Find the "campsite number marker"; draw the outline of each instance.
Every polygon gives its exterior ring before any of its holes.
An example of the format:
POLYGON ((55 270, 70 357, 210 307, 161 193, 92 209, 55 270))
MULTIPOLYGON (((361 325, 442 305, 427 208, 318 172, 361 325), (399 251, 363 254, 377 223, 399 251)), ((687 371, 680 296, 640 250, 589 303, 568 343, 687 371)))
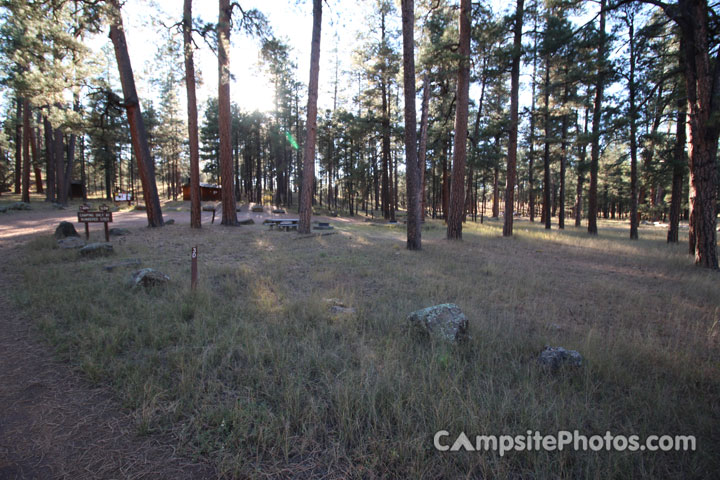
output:
POLYGON ((197 286, 197 246, 193 246, 191 252, 191 290, 195 290, 197 286))

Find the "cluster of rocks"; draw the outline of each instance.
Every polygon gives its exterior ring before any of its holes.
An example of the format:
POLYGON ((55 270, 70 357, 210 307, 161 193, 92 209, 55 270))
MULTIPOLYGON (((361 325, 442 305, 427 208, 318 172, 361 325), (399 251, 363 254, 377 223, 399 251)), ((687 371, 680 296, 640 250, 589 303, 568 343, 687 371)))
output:
MULTIPOLYGON (((436 338, 454 344, 462 343, 469 339, 468 330, 468 319, 456 304, 448 303, 433 306, 410 313, 406 320, 408 327, 423 336, 436 338)), ((556 347, 546 346, 537 359, 540 364, 554 371, 564 366, 577 367, 582 365, 583 359, 580 353, 574 350, 568 350, 562 347, 556 347)))
POLYGON ((15 203, 8 205, 4 206, 0 206, 0 213, 5 213, 9 211, 10 210, 31 210, 31 207, 29 203, 23 202, 15 202, 15 203))
MULTIPOLYGON (((114 254, 113 244, 101 242, 86 244, 80 237, 72 223, 63 220, 57 227, 54 234, 59 247, 64 249, 79 248, 79 256, 86 258, 93 258, 109 256, 114 254)), ((145 268, 133 272, 129 281, 131 287, 151 288, 167 284, 170 280, 169 276, 151 268, 145 268)), ((105 265, 104 269, 109 272, 124 267, 138 266, 142 263, 139 259, 131 258, 122 260, 112 264, 105 265)), ((111 236, 122 236, 131 234, 130 230, 122 228, 113 228, 108 231, 111 236)))

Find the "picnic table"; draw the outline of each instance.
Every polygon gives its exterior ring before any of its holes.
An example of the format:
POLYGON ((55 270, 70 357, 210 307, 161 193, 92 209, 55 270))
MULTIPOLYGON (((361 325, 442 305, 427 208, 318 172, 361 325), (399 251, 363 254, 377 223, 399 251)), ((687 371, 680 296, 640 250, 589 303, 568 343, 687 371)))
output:
POLYGON ((263 223, 268 225, 271 230, 277 226, 279 230, 283 230, 288 231, 293 230, 297 230, 299 222, 299 219, 275 218, 266 218, 263 223))

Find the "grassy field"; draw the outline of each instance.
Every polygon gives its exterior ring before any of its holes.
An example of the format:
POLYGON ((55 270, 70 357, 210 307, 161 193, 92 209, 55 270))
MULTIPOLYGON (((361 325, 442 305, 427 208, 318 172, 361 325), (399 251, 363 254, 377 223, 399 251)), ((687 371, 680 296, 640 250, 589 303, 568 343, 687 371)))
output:
POLYGON ((195 231, 179 224, 155 230, 140 228, 113 242, 117 253, 113 259, 79 260, 75 251, 56 250, 53 238, 39 238, 24 246, 26 255, 14 259, 25 280, 15 291, 18 303, 37 318, 39 327, 62 355, 96 382, 109 383, 136 416, 138 432, 171 431, 185 451, 207 458, 227 477, 364 478, 711 478, 720 470, 720 425, 719 274, 692 267, 685 244, 666 246, 664 228, 642 227, 639 242, 629 242, 625 223, 600 222, 600 237, 588 238, 584 229, 546 232, 540 225, 518 220, 513 238, 501 238, 502 222, 466 225, 462 242, 447 243, 443 224, 431 220, 425 227, 422 252, 406 251, 404 227, 345 222, 339 217, 334 235, 310 238, 269 230, 259 225, 230 228, 214 226, 195 231), (432 443, 437 430, 474 435, 524 434, 528 429, 547 434, 576 429, 585 434, 696 435, 696 452, 511 452, 502 457, 492 452, 437 452, 432 443), (453 347, 417 338, 405 330, 404 318, 413 310, 445 302, 456 302, 469 317, 472 339, 466 346, 453 347), (144 292, 127 288, 130 270, 105 271, 101 266, 125 258, 141 258, 143 266, 160 269, 171 277, 170 287, 144 292), (579 350, 586 360, 581 368, 550 372, 539 367, 536 357, 546 344, 579 350), (190 292, 190 246, 199 246, 200 285, 196 293, 190 292), (332 315, 325 300, 333 298, 356 310, 354 314, 332 315))

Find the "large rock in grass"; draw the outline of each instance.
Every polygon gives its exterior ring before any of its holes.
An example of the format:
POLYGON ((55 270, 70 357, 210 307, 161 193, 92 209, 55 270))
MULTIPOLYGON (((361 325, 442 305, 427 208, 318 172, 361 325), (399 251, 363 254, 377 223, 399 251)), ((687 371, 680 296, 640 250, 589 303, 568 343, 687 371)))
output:
POLYGON ((556 369, 562 366, 573 366, 577 367, 582 365, 583 358, 580 353, 574 350, 568 350, 562 347, 554 347, 546 346, 538 358, 539 363, 552 369, 556 369))
POLYGON ((56 239, 61 239, 69 237, 78 237, 79 235, 76 230, 74 226, 71 222, 63 221, 58 225, 55 231, 54 235, 56 239))
POLYGON ((468 338, 468 321, 466 317, 456 304, 441 304, 413 312, 407 317, 407 322, 411 328, 423 334, 431 336, 453 343, 462 342, 468 338))
POLYGON ((146 268, 133 272, 131 280, 131 285, 135 287, 141 287, 148 288, 166 285, 170 280, 169 276, 151 268, 146 268))
POLYGON ((56 241, 59 248, 64 249, 70 249, 81 248, 85 246, 85 241, 78 236, 72 237, 63 238, 56 241))
POLYGON ((102 257, 107 256, 114 254, 114 252, 112 244, 103 242, 89 244, 82 248, 81 248, 79 252, 81 256, 88 258, 102 257))

